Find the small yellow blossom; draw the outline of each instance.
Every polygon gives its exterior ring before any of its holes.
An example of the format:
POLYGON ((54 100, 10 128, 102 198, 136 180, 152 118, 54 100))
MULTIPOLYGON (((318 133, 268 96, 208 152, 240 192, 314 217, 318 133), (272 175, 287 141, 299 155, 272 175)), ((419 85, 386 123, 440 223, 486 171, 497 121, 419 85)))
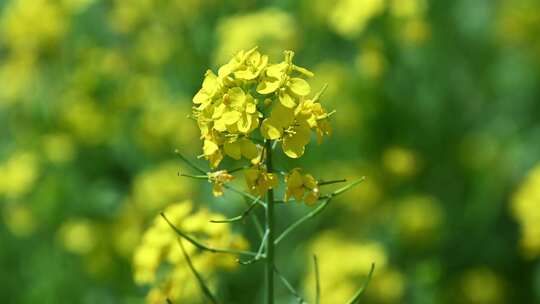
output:
POLYGON ((263 197, 267 191, 276 187, 277 187, 278 183, 277 175, 274 173, 269 173, 261 166, 256 166, 245 170, 245 177, 248 188, 249 191, 254 194, 263 197))
POLYGON ((290 76, 293 71, 297 71, 307 76, 312 76, 313 74, 306 69, 295 66, 292 62, 294 55, 293 51, 286 51, 284 61, 278 64, 270 65, 266 70, 265 76, 257 87, 257 92, 264 95, 270 94, 277 92, 278 97, 281 104, 288 108, 294 108, 298 103, 299 99, 308 95, 311 90, 310 86, 305 79, 290 76))
POLYGON ((235 178, 225 170, 221 170, 219 171, 211 172, 207 173, 209 181, 211 182, 213 186, 212 190, 214 197, 218 197, 223 195, 223 185, 228 182, 232 181, 235 178))
POLYGON ((284 200, 287 201, 292 197, 297 201, 304 201, 306 204, 311 205, 315 203, 319 199, 320 193, 320 189, 317 181, 312 175, 308 174, 302 174, 301 169, 299 168, 295 168, 287 175, 285 179, 286 185, 286 191, 284 196, 284 200))

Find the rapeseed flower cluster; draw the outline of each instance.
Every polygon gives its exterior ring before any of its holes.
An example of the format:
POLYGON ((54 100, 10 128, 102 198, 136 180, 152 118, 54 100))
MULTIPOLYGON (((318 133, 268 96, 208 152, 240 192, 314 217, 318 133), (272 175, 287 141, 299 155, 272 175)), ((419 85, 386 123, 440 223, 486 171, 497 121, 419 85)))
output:
MULTIPOLYGON (((267 170, 262 161, 264 160, 263 147, 259 143, 263 141, 275 141, 280 143, 284 154, 293 159, 299 158, 304 154, 306 145, 311 141, 311 135, 315 134, 320 144, 324 136, 331 134, 329 118, 332 114, 326 111, 319 101, 322 91, 310 98, 311 88, 306 79, 315 75, 312 72, 293 63, 294 52, 285 50, 283 62, 271 63, 268 56, 254 48, 247 51, 240 51, 227 63, 219 68, 217 74, 210 70, 206 72, 202 87, 193 98, 193 116, 197 121, 203 143, 203 157, 208 160, 211 168, 216 169, 226 156, 235 160, 247 159, 251 166, 245 170, 245 178, 249 191, 260 196, 278 185, 278 175, 267 170)), ((292 195, 298 200, 302 200, 304 188, 312 192, 305 197, 306 203, 313 204, 318 198, 318 189, 316 180, 310 175, 299 176, 299 171, 295 169, 287 175, 288 187, 286 199, 292 195)), ((216 181, 216 176, 209 176, 210 181, 215 183, 214 194, 218 196, 222 193, 221 185, 232 178, 216 181)))

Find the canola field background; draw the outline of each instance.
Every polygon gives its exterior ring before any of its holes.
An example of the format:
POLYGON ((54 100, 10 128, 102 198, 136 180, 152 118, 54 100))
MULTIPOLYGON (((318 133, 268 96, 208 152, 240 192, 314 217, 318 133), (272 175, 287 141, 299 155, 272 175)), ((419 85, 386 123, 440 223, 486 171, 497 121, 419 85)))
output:
MULTIPOLYGON (((364 281, 373 261, 377 269, 361 303, 463 303, 467 304, 540 303, 540 27, 540 2, 533 0, 478 0, 474 1, 382 0, 219 1, 215 0, 0 0, 0 303, 163 303, 167 295, 176 303, 206 303, 169 230, 158 217, 161 210, 188 226, 190 232, 205 234, 215 244, 256 249, 258 242, 251 222, 215 226, 207 221, 241 214, 244 207, 242 198, 231 192, 214 199, 208 182, 178 177, 177 172, 191 172, 173 151, 177 149, 200 165, 201 144, 196 124, 188 115, 206 70, 224 64, 237 51, 257 46, 276 62, 288 48, 296 52, 295 61, 316 73, 311 84, 315 91, 328 84, 322 103, 336 112, 332 117, 333 135, 319 146, 313 142, 297 165, 326 179, 367 177, 363 184, 333 201, 323 213, 295 232, 277 248, 277 265, 309 303, 315 294, 312 254, 318 255, 323 304, 345 303, 364 281)), ((200 253, 189 247, 195 265, 224 303, 263 303, 263 263, 241 266, 233 257, 200 253)), ((292 203, 276 207, 279 230, 312 209, 292 203)), ((296 299, 277 281, 277 303, 296 303, 296 299)))

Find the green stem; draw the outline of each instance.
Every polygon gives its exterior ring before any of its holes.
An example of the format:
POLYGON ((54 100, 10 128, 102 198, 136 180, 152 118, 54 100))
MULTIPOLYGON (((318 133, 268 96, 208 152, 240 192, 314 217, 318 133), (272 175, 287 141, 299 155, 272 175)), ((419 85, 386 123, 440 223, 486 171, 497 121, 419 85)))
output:
MULTIPOLYGON (((267 237, 266 254, 266 282, 267 286, 266 290, 267 294, 267 304, 274 304, 274 251, 275 247, 274 242, 274 238, 275 234, 274 229, 274 193, 272 189, 269 189, 267 195, 266 222, 267 237)), ((272 144, 270 140, 265 141, 266 161, 266 165, 268 174, 273 172, 272 161, 272 150, 271 146, 272 144)))

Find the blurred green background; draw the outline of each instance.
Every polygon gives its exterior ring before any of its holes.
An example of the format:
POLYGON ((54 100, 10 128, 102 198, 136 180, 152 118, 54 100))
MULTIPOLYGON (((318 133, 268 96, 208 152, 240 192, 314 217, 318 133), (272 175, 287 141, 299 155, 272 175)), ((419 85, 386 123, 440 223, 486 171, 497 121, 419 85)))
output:
MULTIPOLYGON (((323 102, 327 109, 335 109, 333 136, 321 145, 311 144, 305 156, 295 164, 324 179, 366 177, 366 182, 332 203, 325 213, 295 232, 278 250, 278 265, 306 299, 313 299, 314 279, 311 255, 316 252, 321 268, 322 303, 344 303, 362 283, 373 260, 378 267, 362 303, 540 303, 540 57, 540 2, 536 0, 476 0, 438 1, 416 0, 308 0, 297 1, 139 0, 0 0, 0 299, 2 303, 144 303, 149 287, 135 283, 133 256, 143 234, 159 212, 171 204, 187 200, 230 217, 240 213, 244 204, 233 192, 218 199, 212 198, 209 184, 176 176, 186 166, 172 153, 176 147, 194 159, 202 152, 195 123, 187 117, 191 110, 191 98, 199 88, 205 71, 224 63, 237 51, 257 45, 276 62, 284 49, 295 49, 297 62, 316 73, 311 83, 315 90, 329 83, 323 102)), ((262 264, 203 271, 214 278, 213 288, 225 303, 262 303, 262 264)), ((293 204, 277 208, 280 230, 310 208, 293 204)), ((231 227, 236 233, 245 235, 253 249, 258 245, 253 229, 248 222, 231 227)), ((295 299, 279 284, 278 303, 295 303, 295 299)), ((200 294, 178 299, 175 303, 205 303, 200 294)), ((177 285, 195 284, 192 277, 187 277, 177 285)))

